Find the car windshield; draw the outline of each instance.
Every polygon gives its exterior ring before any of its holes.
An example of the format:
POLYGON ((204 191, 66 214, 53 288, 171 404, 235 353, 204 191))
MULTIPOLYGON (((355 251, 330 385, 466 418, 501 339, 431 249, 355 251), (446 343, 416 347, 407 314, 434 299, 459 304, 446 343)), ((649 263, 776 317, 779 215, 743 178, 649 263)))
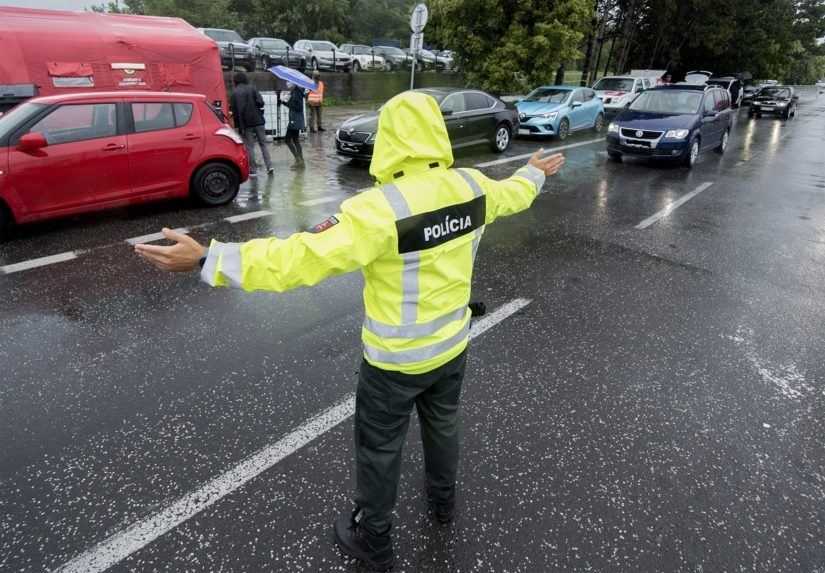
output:
POLYGON ((733 81, 729 80, 709 80, 707 83, 710 85, 716 85, 727 89, 733 81))
POLYGON ((0 116, 0 139, 4 138, 24 120, 29 116, 35 113, 44 107, 42 104, 28 103, 24 103, 12 109, 6 113, 0 116))
POLYGON ((352 48, 352 53, 355 55, 371 55, 373 50, 365 46, 356 46, 352 48))
POLYGON ((261 46, 267 49, 275 49, 284 50, 289 47, 286 41, 277 39, 265 39, 260 41, 261 46))
POLYGON ((642 93, 631 105, 630 109, 636 111, 670 114, 682 114, 697 113, 701 104, 702 98, 702 93, 697 91, 655 90, 642 93))
POLYGON ((382 52, 393 55, 404 56, 405 54, 400 48, 394 47, 378 47, 375 49, 379 50, 379 48, 382 52))
POLYGON ((431 52, 427 50, 422 49, 418 51, 420 52, 419 53, 424 56, 427 57, 434 59, 435 57, 435 55, 431 52))
POLYGON ((634 80, 627 78, 603 78, 594 85, 593 89, 599 91, 613 91, 630 92, 633 88, 634 80))
POLYGON ((231 42, 236 42, 243 43, 244 41, 237 32, 229 30, 224 30, 208 29, 210 30, 205 30, 205 34, 209 37, 216 41, 231 42))
POLYGON ((333 43, 327 42, 311 42, 313 50, 320 51, 332 51, 336 49, 333 43))
POLYGON ((564 103, 572 92, 568 90, 556 88, 537 88, 526 97, 524 101, 540 102, 547 103, 564 103))
POLYGON ((783 88, 768 87, 761 90, 760 96, 764 96, 776 98, 789 98, 791 94, 789 89, 783 88))

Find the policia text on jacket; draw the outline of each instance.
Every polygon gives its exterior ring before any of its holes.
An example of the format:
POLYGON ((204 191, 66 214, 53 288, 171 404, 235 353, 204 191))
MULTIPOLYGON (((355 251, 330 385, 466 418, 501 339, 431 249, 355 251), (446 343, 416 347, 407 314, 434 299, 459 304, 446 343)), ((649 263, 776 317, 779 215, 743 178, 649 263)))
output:
POLYGON ((417 408, 421 424, 429 502, 438 521, 447 522, 453 518, 458 457, 458 413, 471 317, 468 307, 475 256, 486 225, 530 207, 548 176, 557 172, 565 161, 559 154, 541 160, 539 152, 510 178, 497 182, 472 169, 450 169, 454 158, 443 118, 435 100, 423 93, 407 92, 390 100, 382 109, 370 171, 378 184, 341 204, 340 212, 308 232, 297 233, 285 239, 270 237, 236 244, 213 241, 207 250, 190 237, 165 230, 166 236, 178 243, 170 247, 137 245, 137 252, 164 270, 190 271, 202 263, 201 278, 211 286, 282 292, 301 286, 312 286, 329 277, 361 269, 365 279, 364 300, 366 314, 362 330, 363 356, 356 398, 355 437, 357 483, 354 511, 344 513, 335 524, 335 539, 343 551, 380 571, 392 567, 391 518, 400 474, 401 452, 413 406, 417 408))

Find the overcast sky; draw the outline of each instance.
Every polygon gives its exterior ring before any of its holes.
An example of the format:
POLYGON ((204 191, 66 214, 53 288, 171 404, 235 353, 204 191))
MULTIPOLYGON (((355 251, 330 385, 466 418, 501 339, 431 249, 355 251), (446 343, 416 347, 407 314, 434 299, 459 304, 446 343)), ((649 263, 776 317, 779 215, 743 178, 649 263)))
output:
POLYGON ((99 3, 94 0, 0 0, 0 6, 11 6, 35 8, 73 10, 82 10, 87 6, 99 3))

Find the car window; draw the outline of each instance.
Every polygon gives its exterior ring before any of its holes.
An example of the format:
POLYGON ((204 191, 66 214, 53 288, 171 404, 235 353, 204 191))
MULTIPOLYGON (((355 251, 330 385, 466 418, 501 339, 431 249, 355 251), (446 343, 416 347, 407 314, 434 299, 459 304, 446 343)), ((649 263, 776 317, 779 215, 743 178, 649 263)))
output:
POLYGON ((632 90, 633 86, 633 80, 626 78, 602 78, 593 86, 595 90, 604 91, 615 91, 628 92, 632 90))
POLYGON ((332 43, 326 42, 311 42, 313 50, 322 51, 332 51, 336 49, 332 43))
POLYGON ((716 111, 722 111, 726 110, 729 106, 729 101, 728 92, 724 90, 714 90, 715 94, 716 106, 716 111))
POLYGON ((174 111, 175 123, 176 127, 182 127, 190 122, 193 110, 193 105, 190 103, 176 103, 173 105, 174 111))
POLYGON ((571 102, 584 102, 584 97, 583 90, 575 90, 573 94, 571 102))
POLYGON ((648 78, 643 78, 643 85, 644 89, 649 89, 652 85, 652 81, 648 78))
POLYGON ((465 111, 465 101, 464 94, 458 93, 449 95, 442 103, 440 107, 441 107, 442 112, 446 112, 459 113, 465 111))
POLYGON ((49 144, 53 145, 91 139, 113 136, 117 134, 116 109, 116 103, 90 104, 66 105, 60 106, 29 129, 29 133, 41 132, 49 144))
POLYGON ((715 113, 715 99, 712 92, 706 92, 705 95, 703 105, 703 109, 705 113, 715 113))
POLYGON ((464 94, 465 106, 465 110, 470 111, 483 109, 487 109, 492 105, 486 95, 478 92, 468 92, 464 94))
POLYGON ((216 29, 204 30, 205 35, 216 41, 233 42, 243 43, 243 40, 236 31, 216 29))
POLYGON ((702 99, 702 93, 694 91, 685 91, 654 89, 655 90, 646 91, 639 95, 630 106, 630 110, 659 113, 680 114, 699 113, 702 99))
POLYGON ((583 90, 585 101, 592 101, 595 97, 596 95, 594 91, 589 89, 585 89, 587 90, 583 90))
POLYGON ((134 128, 137 133, 167 129, 175 128, 175 120, 171 103, 133 103, 131 105, 134 121, 134 128))

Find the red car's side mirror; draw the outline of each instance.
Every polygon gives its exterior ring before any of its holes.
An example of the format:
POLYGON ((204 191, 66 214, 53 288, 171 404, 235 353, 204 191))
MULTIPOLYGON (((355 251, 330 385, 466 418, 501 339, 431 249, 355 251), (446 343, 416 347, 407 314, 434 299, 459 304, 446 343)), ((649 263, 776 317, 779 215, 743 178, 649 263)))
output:
POLYGON ((32 133, 27 133, 20 137, 17 146, 18 149, 25 152, 32 152, 46 147, 48 143, 44 135, 38 132, 34 132, 32 133))

